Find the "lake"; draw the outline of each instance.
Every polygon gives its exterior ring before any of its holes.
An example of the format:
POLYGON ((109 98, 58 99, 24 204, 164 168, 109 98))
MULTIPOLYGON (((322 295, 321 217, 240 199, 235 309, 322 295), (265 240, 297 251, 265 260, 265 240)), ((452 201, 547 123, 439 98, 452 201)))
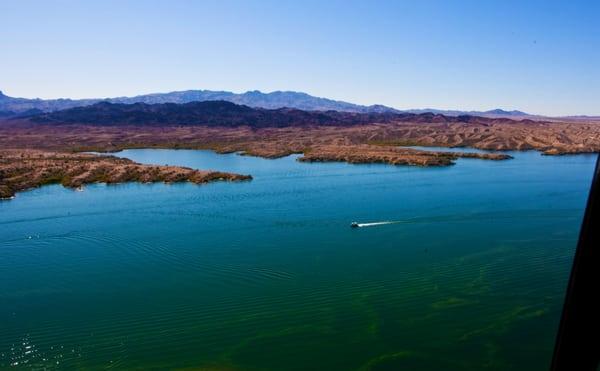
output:
POLYGON ((461 159, 454 166, 437 168, 335 163, 300 163, 295 156, 272 160, 234 154, 220 155, 209 151, 140 149, 115 154, 143 163, 179 165, 254 175, 252 181, 239 183, 90 185, 82 193, 52 185, 18 194, 15 200, 0 202, 0 368, 51 369, 344 370, 452 369, 545 370, 549 365, 565 290, 595 161, 596 155, 543 156, 536 152, 509 152, 515 159, 504 161, 461 159), (351 223, 396 222, 351 229, 351 223))

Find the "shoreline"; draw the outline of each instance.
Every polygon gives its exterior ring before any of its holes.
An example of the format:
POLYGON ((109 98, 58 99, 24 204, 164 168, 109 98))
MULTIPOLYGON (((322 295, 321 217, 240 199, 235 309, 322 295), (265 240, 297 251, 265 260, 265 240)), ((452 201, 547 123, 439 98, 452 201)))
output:
POLYGON ((84 184, 100 182, 113 183, 134 182, 177 182, 188 181, 198 184, 220 180, 236 181, 252 179, 251 175, 234 174, 215 171, 206 171, 174 166, 143 165, 127 159, 104 155, 128 149, 177 149, 210 150, 220 154, 235 153, 240 155, 274 159, 296 154, 299 162, 344 162, 352 164, 377 163, 412 166, 452 166, 458 158, 472 158, 495 161, 511 159, 510 154, 502 153, 452 151, 451 148, 471 148, 484 151, 522 151, 535 150, 544 155, 568 155, 600 152, 600 125, 587 124, 543 123, 528 125, 517 123, 504 124, 392 123, 342 127, 320 126, 269 128, 202 126, 173 126, 153 127, 143 126, 23 125, 4 122, 0 127, 0 178, 0 197, 7 198, 20 191, 50 183, 60 183, 67 187, 76 188, 84 184), (439 147, 430 150, 426 147, 439 147))
POLYGON ((11 150, 0 150, 0 200, 11 200, 17 193, 49 184, 60 184, 65 187, 76 190, 80 189, 85 185, 97 183, 115 184, 131 182, 150 183, 162 182, 166 183, 189 182, 196 184, 202 184, 217 181, 244 181, 251 180, 253 176, 216 171, 197 170, 185 167, 177 166, 148 165, 140 164, 128 159, 111 156, 102 156, 90 154, 83 154, 24 149, 24 150, 13 149, 11 150))

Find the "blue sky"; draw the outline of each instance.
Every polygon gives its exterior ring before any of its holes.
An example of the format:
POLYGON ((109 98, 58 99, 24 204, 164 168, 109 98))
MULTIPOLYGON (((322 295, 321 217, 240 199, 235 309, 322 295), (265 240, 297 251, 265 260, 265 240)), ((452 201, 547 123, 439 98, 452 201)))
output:
POLYGON ((292 90, 363 104, 385 104, 398 108, 489 109, 498 107, 551 115, 583 114, 600 115, 600 1, 328 1, 56 1, 0 0, 0 90, 11 96, 52 98, 65 97, 73 98, 119 96, 190 89, 227 90, 237 92, 257 89, 263 91, 292 90))

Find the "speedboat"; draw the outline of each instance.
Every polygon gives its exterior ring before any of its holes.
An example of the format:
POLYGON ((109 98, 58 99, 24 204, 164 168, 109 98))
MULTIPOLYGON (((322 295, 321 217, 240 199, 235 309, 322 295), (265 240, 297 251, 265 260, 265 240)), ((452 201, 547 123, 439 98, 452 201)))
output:
POLYGON ((358 228, 359 226, 360 225, 356 222, 352 222, 350 225, 351 228, 358 228))

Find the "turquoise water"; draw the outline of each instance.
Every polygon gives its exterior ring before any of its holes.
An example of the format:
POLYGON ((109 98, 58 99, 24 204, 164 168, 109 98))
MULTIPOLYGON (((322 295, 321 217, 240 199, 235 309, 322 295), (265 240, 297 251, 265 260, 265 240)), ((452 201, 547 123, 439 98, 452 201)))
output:
POLYGON ((354 370, 443 369, 542 370, 548 367, 572 257, 595 160, 593 155, 552 157, 533 152, 510 153, 516 157, 510 161, 459 160, 455 166, 440 168, 395 167, 386 165, 312 164, 296 162, 294 156, 275 160, 183 150, 128 150, 117 154, 143 163, 172 164, 253 174, 253 182, 173 185, 155 184, 93 185, 78 193, 55 185, 21 193, 13 200, 0 203, 0 368, 31 369, 170 369, 233 370, 354 370), (362 223, 395 221, 399 223, 351 229, 351 221, 362 223))

